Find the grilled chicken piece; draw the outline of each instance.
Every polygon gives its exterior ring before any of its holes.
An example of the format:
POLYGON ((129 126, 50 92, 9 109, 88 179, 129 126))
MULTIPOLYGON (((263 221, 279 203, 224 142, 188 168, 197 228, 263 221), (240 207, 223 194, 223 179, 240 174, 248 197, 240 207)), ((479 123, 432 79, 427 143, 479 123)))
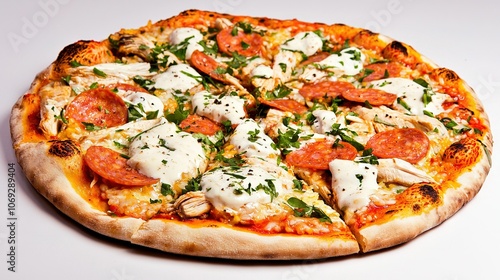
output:
POLYGON ((128 34, 118 33, 114 35, 112 39, 116 42, 118 46, 116 50, 120 55, 124 56, 128 56, 135 55, 139 57, 144 61, 150 61, 150 49, 154 48, 155 44, 144 36, 140 34, 128 34))
POLYGON ((212 206, 205 196, 203 192, 195 191, 197 192, 189 192, 179 197, 174 204, 174 209, 175 207, 177 213, 183 218, 191 218, 200 216, 210 211, 212 206))
POLYGON ((427 182, 435 182, 434 179, 427 174, 423 171, 415 167, 410 163, 400 159, 395 158, 391 159, 378 159, 379 164, 377 165, 378 173, 378 180, 383 182, 400 184, 404 186, 410 186, 416 183, 427 182))
POLYGON ((447 132, 446 128, 438 119, 423 115, 407 115, 398 111, 393 110, 385 106, 376 107, 369 109, 359 106, 353 110, 360 115, 358 116, 374 123, 374 126, 377 132, 384 131, 393 127, 402 128, 416 128, 426 132, 436 131, 438 135, 445 136, 447 132))
POLYGON ((43 132, 47 135, 52 136, 56 136, 62 123, 63 117, 62 115, 64 114, 63 109, 69 102, 71 94, 71 87, 64 85, 60 82, 55 82, 46 85, 40 89, 41 102, 40 111, 41 116, 40 127, 43 132))

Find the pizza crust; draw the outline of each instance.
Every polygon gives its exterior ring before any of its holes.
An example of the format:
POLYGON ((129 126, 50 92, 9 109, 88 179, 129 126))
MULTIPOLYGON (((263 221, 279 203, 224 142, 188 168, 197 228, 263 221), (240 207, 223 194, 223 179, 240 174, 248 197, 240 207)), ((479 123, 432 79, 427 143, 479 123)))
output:
POLYGON ((420 234, 437 226, 450 218, 476 195, 479 191, 490 169, 490 163, 486 152, 483 152, 481 159, 471 170, 461 175, 458 180, 461 185, 457 189, 449 188, 443 195, 442 200, 442 204, 429 212, 418 215, 414 215, 401 218, 395 218, 381 224, 375 224, 366 226, 357 231, 353 231, 359 241, 361 249, 364 252, 379 250, 401 244, 413 239, 420 234))

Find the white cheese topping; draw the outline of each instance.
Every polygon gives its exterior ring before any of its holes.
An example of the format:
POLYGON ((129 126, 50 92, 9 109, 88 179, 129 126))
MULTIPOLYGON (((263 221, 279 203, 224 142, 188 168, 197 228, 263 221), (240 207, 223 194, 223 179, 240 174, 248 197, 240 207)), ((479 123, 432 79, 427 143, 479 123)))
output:
POLYGON ((197 43, 203 40, 203 36, 199 30, 193 28, 185 27, 175 29, 170 35, 169 37, 171 45, 177 45, 182 43, 186 41, 187 45, 185 57, 189 60, 192 54, 195 50, 203 51, 203 47, 197 43))
POLYGON ((313 116, 317 118, 315 120, 312 126, 314 132, 322 134, 326 134, 326 133, 331 131, 332 130, 332 126, 337 123, 337 118, 336 114, 332 111, 328 110, 319 109, 312 112, 313 116))
POLYGON ((288 40, 281 45, 281 49, 301 52, 308 56, 312 55, 322 48, 323 43, 321 38, 317 34, 313 32, 308 31, 306 32, 301 32, 295 35, 292 39, 288 40))
POLYGON ((200 81, 196 77, 202 77, 195 69, 190 66, 186 64, 177 64, 169 67, 165 72, 158 75, 153 78, 153 80, 155 83, 155 87, 159 89, 170 90, 178 90, 184 92, 200 84, 200 81))
POLYGON ((271 155, 279 156, 280 152, 275 148, 272 147, 273 141, 269 136, 265 134, 263 129, 252 119, 247 119, 239 124, 230 138, 229 143, 235 146, 239 153, 245 153, 245 156, 250 157, 260 157, 264 159, 269 157, 271 155))
POLYGON ((123 98, 126 102, 130 103, 138 107, 140 105, 143 110, 136 110, 145 117, 147 112, 153 112, 158 111, 157 117, 163 116, 164 106, 161 100, 157 97, 152 94, 147 93, 143 92, 126 92, 123 98))
POLYGON ((442 104, 448 97, 447 95, 431 91, 410 79, 402 78, 389 78, 375 81, 369 84, 374 88, 395 94, 408 106, 404 106, 400 104, 395 104, 395 107, 400 111, 407 113, 409 108, 410 112, 415 115, 423 115, 424 110, 432 113, 436 115, 443 112, 442 104), (426 105, 423 101, 423 97, 426 91, 431 100, 426 105))
POLYGON ((370 201, 370 196, 374 194, 379 187, 377 183, 377 176, 378 170, 374 165, 354 162, 355 161, 335 159, 329 163, 329 168, 332 174, 332 188, 336 195, 339 208, 343 210, 354 211, 362 208, 368 205, 370 201))
POLYGON ((317 63, 320 68, 333 72, 340 75, 355 75, 361 72, 363 68, 363 63, 366 57, 361 51, 360 49, 354 47, 350 47, 342 50, 338 53, 332 54, 323 60, 317 63))
POLYGON ((247 166, 236 169, 232 168, 222 168, 213 170, 206 173, 202 176, 200 184, 204 193, 206 198, 210 201, 215 208, 221 211, 228 207, 236 211, 246 204, 253 203, 258 203, 263 204, 270 203, 274 199, 273 194, 278 194, 283 191, 283 185, 280 179, 275 177, 263 169, 257 166, 247 166))
POLYGON ((238 96, 230 95, 216 96, 204 90, 199 92, 192 96, 191 102, 196 114, 207 117, 216 122, 221 123, 225 121, 229 121, 233 124, 239 124, 246 118, 245 107, 245 101, 238 96))
POLYGON ((183 174, 187 174, 190 178, 195 177, 205 170, 207 161, 204 151, 200 143, 188 133, 183 132, 179 132, 177 126, 163 119, 159 124, 135 136, 129 147, 129 154, 130 158, 127 163, 132 167, 138 169, 141 173, 154 178, 159 178, 162 183, 173 185, 178 181, 183 178, 183 174))

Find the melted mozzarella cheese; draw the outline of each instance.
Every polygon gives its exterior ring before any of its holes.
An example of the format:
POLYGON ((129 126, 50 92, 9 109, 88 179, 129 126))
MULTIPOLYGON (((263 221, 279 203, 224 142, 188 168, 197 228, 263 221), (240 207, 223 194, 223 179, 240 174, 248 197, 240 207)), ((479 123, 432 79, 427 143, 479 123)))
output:
POLYGON ((316 118, 312 126, 314 132, 322 134, 326 134, 326 133, 331 131, 332 130, 332 126, 337 123, 337 118, 336 114, 332 111, 328 110, 319 109, 312 112, 313 116, 316 117, 316 118))
POLYGON ((337 199, 337 203, 340 209, 350 211, 352 212, 368 205, 370 201, 370 196, 374 194, 379 187, 377 183, 377 178, 378 172, 377 168, 373 165, 346 160, 335 159, 329 163, 329 168, 332 174, 332 188, 336 195, 337 199))
POLYGON ((280 152, 272 146, 273 142, 269 136, 265 134, 263 129, 252 119, 246 119, 245 121, 238 125, 234 132, 230 138, 229 143, 235 146, 239 153, 245 153, 245 156, 250 157, 255 157, 268 158, 270 155, 279 156, 280 152))
MULTIPOLYGON (((377 80, 369 84, 374 88, 386 91, 387 92, 395 94, 406 104, 412 114, 417 115, 423 115, 425 111, 431 112, 435 115, 443 112, 442 104, 448 97, 447 95, 439 93, 429 92, 431 100, 427 105, 423 101, 424 94, 427 89, 419 84, 410 79, 402 78, 386 78, 388 79, 377 80)), ((396 108, 401 111, 408 112, 408 109, 397 103, 396 108)))
POLYGON ((207 91, 201 91, 192 96, 192 105, 195 111, 199 115, 204 116, 216 122, 221 123, 225 121, 229 121, 233 124, 241 124, 246 117, 245 108, 245 100, 237 96, 230 95, 218 96, 213 95, 207 91))
POLYGON ((179 64, 170 66, 164 73, 159 74, 152 79, 155 83, 155 87, 159 89, 178 91, 184 92, 200 84, 199 80, 196 78, 201 76, 195 69, 190 66, 186 64, 179 64))
POLYGON ((138 112, 145 117, 147 112, 153 112, 158 111, 158 117, 163 116, 164 105, 160 99, 154 95, 143 92, 131 92, 122 97, 124 100, 136 106, 140 105, 143 111, 138 112))
POLYGON ((186 42, 187 46, 185 55, 186 59, 190 59, 192 53, 196 50, 203 51, 203 47, 197 43, 203 40, 203 36, 199 30, 193 28, 185 27, 175 29, 170 35, 169 38, 171 44, 176 45, 186 42))
POLYGON ((308 31, 306 32, 301 32, 297 34, 291 39, 287 41, 281 45, 281 49, 301 52, 308 56, 312 55, 322 48, 323 44, 322 39, 317 34, 313 32, 308 31))
POLYGON ((230 167, 226 168, 221 168, 210 171, 204 174, 201 179, 200 184, 206 197, 216 209, 221 211, 227 208, 232 209, 236 211, 243 206, 247 204, 254 203, 264 204, 272 202, 273 199, 269 192, 266 194, 266 188, 273 189, 275 193, 281 193, 283 189, 281 180, 258 166, 247 166, 235 169, 230 167))
POLYGON ((160 123, 136 136, 129 147, 129 153, 130 157, 127 163, 132 167, 135 168, 145 175, 155 178, 159 178, 162 183, 173 185, 180 180, 187 174, 190 178, 195 177, 205 170, 207 161, 204 151, 200 143, 188 133, 183 132, 179 132, 177 126, 163 119, 160 123))
POLYGON ((343 75, 355 75, 361 72, 363 68, 363 63, 366 57, 361 51, 360 49, 353 47, 348 48, 344 49, 339 53, 332 54, 323 60, 317 63, 321 68, 330 71, 343 75))

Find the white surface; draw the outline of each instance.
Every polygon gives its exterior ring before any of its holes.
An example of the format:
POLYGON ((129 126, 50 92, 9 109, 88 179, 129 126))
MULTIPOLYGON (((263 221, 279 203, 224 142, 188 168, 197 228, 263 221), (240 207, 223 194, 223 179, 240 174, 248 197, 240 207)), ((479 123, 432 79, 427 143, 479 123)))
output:
POLYGON ((175 15, 183 10, 191 8, 212 10, 222 12, 333 23, 338 22, 372 29, 411 45, 440 65, 454 70, 474 87, 489 113, 496 139, 499 133, 500 113, 500 98, 494 95, 500 93, 500 78, 498 52, 500 19, 495 1, 422 1, 402 0, 326 2, 313 0, 295 1, 253 1, 231 0, 181 1, 130 1, 22 0, 24 1, 0 1, 1 90, 0 119, 1 128, 0 213, 0 279, 95 279, 118 280, 147 279, 157 276, 167 279, 288 279, 435 279, 448 280, 471 279, 500 279, 500 270, 497 254, 500 250, 500 220, 498 216, 500 189, 497 185, 500 159, 495 150, 493 156, 494 165, 483 188, 474 200, 448 221, 405 245, 375 253, 320 261, 270 262, 226 261, 178 256, 141 248, 108 239, 83 228, 58 212, 31 188, 16 164, 17 196, 16 273, 8 271, 8 228, 7 193, 8 163, 16 162, 9 135, 8 120, 11 106, 28 87, 34 76, 55 59, 59 51, 65 46, 79 39, 102 39, 123 27, 140 27, 150 19, 154 21, 175 15), (13 43, 14 36, 19 43, 13 43))

